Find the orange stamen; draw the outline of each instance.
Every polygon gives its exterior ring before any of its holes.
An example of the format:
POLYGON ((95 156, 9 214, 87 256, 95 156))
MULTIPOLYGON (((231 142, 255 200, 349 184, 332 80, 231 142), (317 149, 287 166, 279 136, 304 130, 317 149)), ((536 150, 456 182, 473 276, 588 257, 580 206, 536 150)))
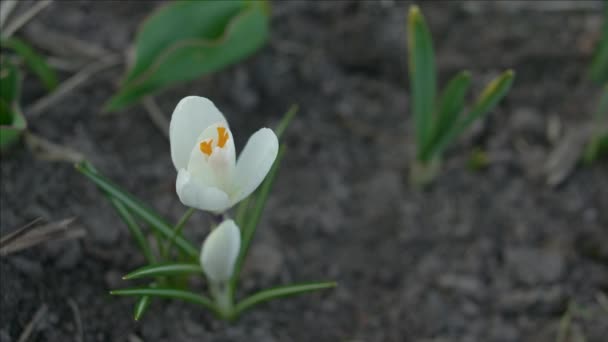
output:
POLYGON ((209 139, 205 141, 201 141, 199 145, 199 148, 202 153, 208 156, 210 156, 212 152, 212 147, 213 139, 209 139))
POLYGON ((218 135, 218 141, 217 146, 221 148, 223 148, 229 138, 229 134, 227 132, 225 127, 217 127, 218 135))

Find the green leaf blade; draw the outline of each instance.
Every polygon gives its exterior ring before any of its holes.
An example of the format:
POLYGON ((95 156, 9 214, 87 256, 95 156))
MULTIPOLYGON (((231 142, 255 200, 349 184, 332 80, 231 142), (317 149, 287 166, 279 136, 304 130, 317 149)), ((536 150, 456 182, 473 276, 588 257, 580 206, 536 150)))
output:
POLYGON ((108 195, 108 199, 119 215, 123 221, 127 226, 131 234, 135 240, 140 250, 146 259, 150 263, 156 263, 156 258, 153 253, 149 243, 140 227, 123 203, 119 201, 115 198, 108 195))
POLYGON ((471 77, 469 72, 463 71, 458 74, 453 78, 449 82, 440 98, 436 118, 436 122, 433 128, 433 132, 432 137, 427 145, 423 149, 423 153, 418 157, 422 161, 428 161, 433 157, 434 145, 441 139, 443 135, 447 134, 452 126, 457 122, 459 114, 461 113, 464 106, 465 97, 470 85, 470 81, 471 77))
POLYGON ((58 83, 58 79, 56 74, 52 68, 47 63, 33 48, 23 41, 14 37, 6 39, 2 39, 0 46, 11 49, 21 56, 33 73, 41 80, 45 87, 49 90, 55 89, 58 83))
POLYGON ((502 98, 504 98, 510 89, 513 83, 515 74, 512 70, 508 70, 490 82, 484 89, 468 114, 457 123, 455 123, 451 126, 449 131, 440 138, 434 146, 433 154, 441 153, 453 139, 457 137, 477 119, 494 108, 502 98))
POLYGON ((235 313, 237 316, 256 305, 278 298, 291 296, 327 289, 334 288, 338 285, 334 282, 320 282, 316 283, 297 284, 277 287, 275 288, 263 290, 239 302, 235 307, 235 313))
MULTIPOLYGON (((165 238, 170 239, 173 235, 172 226, 165 221, 154 211, 148 208, 132 195, 124 191, 119 187, 95 171, 90 163, 84 161, 75 165, 76 169, 94 183, 102 190, 122 203, 133 213, 139 217, 165 238)), ((197 260, 199 252, 194 246, 180 236, 175 237, 175 245, 193 260, 197 260)))
POLYGON ((435 61, 432 38, 430 31, 419 8, 411 5, 408 16, 408 51, 409 57, 408 61, 410 78, 412 109, 414 116, 415 129, 418 152, 420 153, 423 147, 427 145, 431 135, 436 92, 436 80, 435 61))
POLYGON ((204 296, 187 291, 168 288, 129 288, 125 289, 114 290, 110 292, 111 295, 122 296, 147 296, 181 300, 198 305, 202 306, 216 313, 217 311, 216 307, 210 299, 204 296))
POLYGON ((203 75, 218 71, 243 59, 257 51, 267 40, 269 27, 266 1, 233 0, 235 1, 178 1, 162 8, 143 25, 137 37, 135 62, 120 91, 106 104, 106 110, 117 110, 133 104, 143 97, 149 95, 180 82, 193 80, 203 75))
POLYGON ((134 311, 134 319, 135 321, 139 321, 151 303, 151 297, 149 296, 142 296, 138 301, 135 306, 134 311))
POLYGON ((143 267, 131 272, 122 278, 126 280, 137 279, 147 277, 172 276, 174 275, 197 274, 202 274, 202 268, 199 264, 181 263, 169 263, 165 264, 156 264, 150 265, 143 267))

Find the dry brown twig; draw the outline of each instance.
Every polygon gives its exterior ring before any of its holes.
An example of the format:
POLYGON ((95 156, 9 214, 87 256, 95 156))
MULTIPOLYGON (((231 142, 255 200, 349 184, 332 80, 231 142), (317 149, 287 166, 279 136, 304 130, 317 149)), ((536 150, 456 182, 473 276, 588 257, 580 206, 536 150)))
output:
POLYGON ((45 0, 43 1, 37 2, 30 8, 21 15, 13 20, 9 23, 8 23, 6 28, 3 33, 3 37, 7 38, 11 36, 24 25, 34 17, 41 11, 51 4, 53 0, 45 0))
POLYGON ((149 96, 143 99, 143 105, 146 110, 148 115, 151 120, 168 140, 169 137, 169 125, 170 125, 169 121, 164 114, 152 96, 149 96))
POLYGON ((121 56, 118 54, 111 54, 97 61, 91 63, 74 75, 59 85, 55 91, 41 98, 25 110, 26 116, 31 118, 39 116, 47 109, 61 100, 76 88, 84 83, 92 77, 95 74, 109 68, 117 65, 121 63, 121 56))
POLYGON ((31 224, 17 230, 17 233, 10 234, 0 240, 0 256, 5 256, 39 244, 51 240, 62 240, 79 238, 86 235, 86 231, 82 228, 70 229, 70 225, 75 219, 75 217, 70 218, 40 226, 34 226, 31 224))
POLYGON ((27 325, 19 337, 18 342, 25 342, 29 339, 33 332, 36 327, 40 322, 45 317, 48 310, 48 306, 44 303, 36 312, 31 321, 27 325))
POLYGON ((71 148, 54 143, 42 137, 30 132, 25 132, 25 140, 26 144, 32 153, 37 157, 43 160, 50 161, 63 161, 73 163, 77 163, 85 159, 81 153, 71 148))

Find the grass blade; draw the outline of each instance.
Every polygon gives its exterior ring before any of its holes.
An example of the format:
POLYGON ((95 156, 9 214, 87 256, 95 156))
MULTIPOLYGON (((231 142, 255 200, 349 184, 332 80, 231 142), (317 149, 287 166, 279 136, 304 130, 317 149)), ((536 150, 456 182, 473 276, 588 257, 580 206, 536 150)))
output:
MULTIPOLYGON (((169 239, 173 235, 172 226, 162 219, 157 213, 150 209, 133 196, 124 191, 94 170, 90 163, 84 161, 75 165, 76 169, 97 185, 102 190, 122 203, 133 213, 139 217, 148 224, 153 229, 165 238, 169 239)), ((198 260, 198 250, 186 240, 179 236, 175 238, 175 245, 187 255, 194 260, 198 260)))
POLYGON ((417 6, 412 6, 409 11, 408 18, 408 38, 409 70, 411 90, 412 111, 414 115, 416 138, 418 151, 428 144, 432 131, 432 126, 436 88, 435 60, 432 42, 432 37, 422 14, 417 6))
POLYGON ((128 288, 126 289, 122 289, 111 291, 110 294, 120 296, 147 296, 181 300, 202 306, 216 313, 217 313, 217 309, 211 300, 204 296, 187 291, 168 288, 128 288))
POLYGON ((21 56, 33 73, 37 75, 48 90, 52 90, 55 89, 58 83, 57 76, 54 71, 39 54, 36 53, 28 44, 21 40, 13 37, 4 39, 2 39, 0 46, 11 49, 21 56))
POLYGON ((271 189, 277 174, 278 169, 285 152, 285 146, 281 143, 277 157, 272 167, 260 188, 255 195, 255 206, 250 214, 246 223, 242 228, 242 239, 240 252, 231 281, 231 291, 234 292, 242 265, 246 257, 253 237, 257 226, 261 218, 270 190, 271 189))
POLYGON ((514 73, 512 70, 508 70, 501 75, 490 82, 484 89, 468 114, 462 119, 451 127, 450 131, 443 135, 434 145, 434 150, 433 154, 441 153, 452 140, 459 135, 478 118, 494 108, 497 104, 508 92, 514 80, 514 73))
POLYGON ((295 284, 263 290, 239 302, 235 307, 235 316, 236 316, 256 305, 278 298, 291 296, 325 289, 333 288, 338 285, 334 282, 322 282, 318 283, 295 284))
POLYGON ((156 263, 156 258, 152 252, 151 248, 148 241, 145 236, 140 227, 126 207, 119 201, 113 197, 107 195, 108 199, 128 228, 131 234, 135 240, 140 250, 149 263, 156 263))
POLYGON ((141 318, 149 306, 151 302, 151 297, 149 296, 142 296, 138 301, 135 306, 134 311, 134 320, 137 321, 141 318))
POLYGON ((175 240, 177 236, 182 236, 181 233, 183 229, 195 210, 194 208, 188 208, 188 209, 177 224, 178 225, 174 226, 172 235, 165 245, 161 245, 160 252, 162 258, 166 260, 171 255, 172 247, 174 246, 175 240))
POLYGON ((202 274, 202 267, 198 264, 184 264, 173 263, 169 264, 156 264, 150 265, 143 267, 131 272, 123 277, 123 279, 128 280, 141 278, 148 277, 155 277, 176 275, 191 274, 195 273, 202 274))
POLYGON ((465 97, 470 85, 470 73, 466 71, 462 71, 453 78, 446 87, 440 99, 436 117, 436 121, 433 128, 433 133, 428 145, 423 147, 423 154, 417 158, 422 161, 427 161, 433 157, 434 145, 441 137, 449 132, 450 128, 456 123, 461 112, 464 106, 465 97))
POLYGON ((293 119, 297 113, 299 109, 299 105, 293 104, 284 115, 283 117, 277 126, 274 131, 278 138, 280 139, 293 119))

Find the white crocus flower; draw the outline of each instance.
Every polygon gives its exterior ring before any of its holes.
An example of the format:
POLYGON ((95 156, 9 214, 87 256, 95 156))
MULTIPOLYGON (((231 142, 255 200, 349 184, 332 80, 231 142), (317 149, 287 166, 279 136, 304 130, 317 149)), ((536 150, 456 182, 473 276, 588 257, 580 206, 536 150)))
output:
POLYGON ((233 137, 225 118, 210 100, 202 97, 188 96, 180 101, 173 112, 170 124, 170 140, 172 160, 177 171, 176 192, 184 205, 217 213, 223 212, 252 193, 261 183, 269 171, 277 155, 278 149, 278 138, 271 129, 263 128, 254 133, 249 139, 237 161, 233 137))
POLYGON ((233 220, 228 219, 223 222, 209 234, 203 244, 200 257, 201 266, 209 281, 213 285, 223 285, 231 278, 240 249, 241 239, 240 230, 233 220))

